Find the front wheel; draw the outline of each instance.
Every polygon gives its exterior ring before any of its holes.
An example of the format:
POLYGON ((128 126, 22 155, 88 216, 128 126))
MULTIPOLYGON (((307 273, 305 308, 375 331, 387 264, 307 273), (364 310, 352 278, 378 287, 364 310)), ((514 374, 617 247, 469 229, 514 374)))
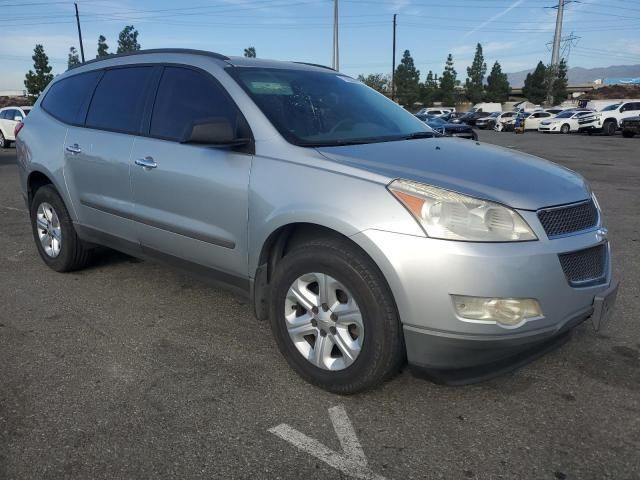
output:
POLYGON ((0 130, 0 149, 8 148, 9 144, 9 143, 5 138, 2 132, 0 130))
POLYGON ((76 233, 68 212, 61 198, 53 186, 45 185, 36 191, 30 207, 30 212, 33 236, 39 253, 43 261, 55 271, 62 272, 77 270, 85 266, 89 259, 89 250, 76 233))
POLYGON ((401 326, 390 291, 376 265, 359 249, 345 240, 329 239, 318 239, 296 247, 278 263, 272 280, 271 313, 270 318, 272 331, 280 350, 292 368, 307 381, 334 393, 351 394, 377 386, 396 372, 404 359, 404 348, 401 326))
POLYGON ((603 128, 603 133, 608 136, 612 136, 615 135, 617 128, 615 121, 609 120, 604 123, 603 128))
POLYGON ((563 124, 560 130, 560 132, 563 134, 569 134, 570 132, 570 126, 567 124, 563 124))
POLYGON ((622 135, 626 138, 630 138, 634 137, 635 133, 635 132, 628 130, 623 130, 622 135))

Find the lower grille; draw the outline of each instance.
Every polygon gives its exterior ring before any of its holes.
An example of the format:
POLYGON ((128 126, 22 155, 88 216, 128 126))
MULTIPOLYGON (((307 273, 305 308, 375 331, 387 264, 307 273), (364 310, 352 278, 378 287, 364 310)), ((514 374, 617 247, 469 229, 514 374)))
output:
POLYGON ((607 248, 606 244, 602 244, 587 249, 563 254, 559 254, 560 262, 565 275, 568 281, 571 286, 584 286, 600 284, 606 282, 607 248))

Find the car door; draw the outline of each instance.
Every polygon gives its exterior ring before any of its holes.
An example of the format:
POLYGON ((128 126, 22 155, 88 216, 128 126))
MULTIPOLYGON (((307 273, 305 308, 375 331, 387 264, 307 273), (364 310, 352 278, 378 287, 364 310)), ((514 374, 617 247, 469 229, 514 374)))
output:
POLYGON ((534 112, 526 121, 526 125, 527 129, 533 129, 537 130, 543 120, 549 119, 551 116, 551 114, 547 112, 534 112))
POLYGON ((136 243, 132 218, 134 210, 130 181, 130 158, 135 136, 141 132, 145 103, 151 99, 150 88, 153 77, 153 66, 129 66, 105 70, 98 82, 82 125, 69 127, 65 144, 65 176, 75 199, 77 214, 80 223, 100 232, 136 243))
POLYGON ((246 122, 235 104, 223 88, 210 74, 198 69, 179 66, 166 66, 160 79, 146 137, 137 138, 134 142, 131 159, 133 193, 136 209, 136 230, 140 244, 147 248, 246 279, 248 266, 247 259, 248 186, 252 159, 251 152, 225 147, 180 143, 196 121, 225 118, 235 125, 238 136, 250 136, 246 122))

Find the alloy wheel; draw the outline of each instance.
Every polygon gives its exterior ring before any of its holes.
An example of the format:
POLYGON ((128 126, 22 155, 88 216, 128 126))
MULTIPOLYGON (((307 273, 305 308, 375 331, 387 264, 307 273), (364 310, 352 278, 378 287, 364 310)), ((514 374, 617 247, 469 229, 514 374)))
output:
POLYGON ((285 321, 290 338, 300 354, 311 363, 321 369, 335 371, 342 370, 350 366, 360 354, 364 338, 364 325, 361 312, 353 296, 347 288, 336 279, 327 274, 314 272, 302 275, 291 284, 285 299, 285 321))
POLYGON ((60 253, 62 245, 62 233, 59 218, 52 206, 48 202, 43 202, 38 207, 36 215, 36 225, 38 237, 45 252, 50 258, 56 258, 60 253))

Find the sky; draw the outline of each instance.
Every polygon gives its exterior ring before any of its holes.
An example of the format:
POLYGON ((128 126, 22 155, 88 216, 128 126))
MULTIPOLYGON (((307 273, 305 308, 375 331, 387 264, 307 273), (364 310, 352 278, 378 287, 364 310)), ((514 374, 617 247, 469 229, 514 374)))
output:
MULTIPOLYGON (((423 80, 429 70, 441 74, 448 53, 452 53, 459 79, 464 79, 478 42, 482 44, 489 71, 494 61, 498 60, 506 73, 532 68, 540 60, 548 64, 551 56, 550 45, 554 33, 557 0, 339 0, 340 24, 340 70, 347 74, 390 73, 392 60, 392 17, 397 14, 397 60, 409 49, 423 80)), ((258 57, 332 65, 333 0, 82 0, 78 0, 86 58, 95 58, 98 35, 105 35, 111 51, 116 50, 118 34, 125 25, 134 25, 139 32, 139 41, 143 48, 177 47, 210 50, 229 55, 242 55, 245 47, 255 46, 258 57)), ((79 46, 72 0, 0 0, 0 90, 23 90, 24 75, 32 65, 31 57, 35 43, 42 43, 56 74, 65 72, 69 46, 79 46)), ((570 66, 593 67, 640 64, 640 0, 582 0, 569 3, 565 8, 563 35, 575 34, 568 61, 570 66)))

